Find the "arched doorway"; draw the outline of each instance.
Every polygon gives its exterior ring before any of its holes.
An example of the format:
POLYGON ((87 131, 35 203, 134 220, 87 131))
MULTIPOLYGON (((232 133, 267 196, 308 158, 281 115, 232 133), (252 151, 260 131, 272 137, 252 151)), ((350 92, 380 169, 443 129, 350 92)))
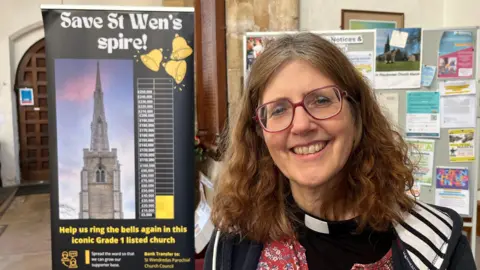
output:
POLYGON ((20 151, 19 155, 21 178, 22 185, 42 181, 49 181, 49 154, 48 117, 46 61, 45 50, 45 42, 43 38, 30 47, 23 56, 17 68, 15 83, 15 88, 17 107, 20 151), (18 88, 33 88, 33 106, 20 106, 18 88))

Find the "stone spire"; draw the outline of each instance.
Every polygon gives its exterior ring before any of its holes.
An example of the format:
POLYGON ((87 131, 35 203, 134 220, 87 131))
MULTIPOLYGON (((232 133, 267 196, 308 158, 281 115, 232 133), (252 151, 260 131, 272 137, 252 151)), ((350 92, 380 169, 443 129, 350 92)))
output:
POLYGON ((109 151, 108 128, 106 119, 103 98, 103 93, 101 84, 99 63, 97 60, 96 82, 94 94, 94 109, 92 121, 91 126, 91 142, 90 151, 109 151))

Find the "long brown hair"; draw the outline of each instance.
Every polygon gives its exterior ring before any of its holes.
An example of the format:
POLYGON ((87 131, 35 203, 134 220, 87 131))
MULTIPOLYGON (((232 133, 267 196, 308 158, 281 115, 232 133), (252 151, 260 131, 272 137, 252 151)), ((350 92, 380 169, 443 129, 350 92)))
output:
POLYGON ((218 177, 212 217, 213 222, 221 231, 238 233, 250 239, 262 242, 281 239, 294 236, 292 214, 286 200, 290 191, 288 183, 280 171, 275 167, 260 133, 259 128, 252 117, 267 84, 279 67, 288 61, 297 60, 307 61, 347 92, 355 102, 348 102, 352 109, 357 129, 354 147, 344 169, 345 177, 334 185, 327 198, 322 198, 321 214, 325 217, 336 218, 349 210, 359 214, 360 229, 367 225, 376 230, 385 230, 393 223, 401 220, 402 212, 410 210, 413 206, 413 200, 405 193, 413 184, 413 166, 408 157, 408 147, 402 137, 386 119, 377 103, 372 89, 344 54, 333 44, 316 34, 308 33, 296 33, 282 36, 269 43, 253 64, 246 85, 246 91, 243 95, 236 112, 232 117, 233 123, 229 132, 224 138, 225 151, 221 168, 218 177))

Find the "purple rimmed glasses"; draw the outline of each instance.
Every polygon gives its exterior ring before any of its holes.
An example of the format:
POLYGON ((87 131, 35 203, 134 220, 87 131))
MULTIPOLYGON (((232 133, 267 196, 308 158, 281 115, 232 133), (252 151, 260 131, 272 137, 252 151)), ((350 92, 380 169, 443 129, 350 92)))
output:
POLYGON ((297 103, 292 103, 288 98, 283 98, 260 105, 256 110, 255 119, 266 132, 280 132, 290 127, 293 121, 295 113, 295 109, 300 106, 312 117, 315 119, 320 120, 331 118, 339 114, 342 109, 343 103, 343 98, 347 96, 347 92, 340 90, 336 85, 332 85, 312 90, 304 96, 303 100, 297 103))

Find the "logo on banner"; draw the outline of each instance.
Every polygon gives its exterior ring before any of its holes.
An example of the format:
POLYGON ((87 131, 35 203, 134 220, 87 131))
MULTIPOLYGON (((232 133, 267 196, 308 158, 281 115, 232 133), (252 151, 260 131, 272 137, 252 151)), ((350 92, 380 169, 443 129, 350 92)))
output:
POLYGON ((187 64, 185 60, 188 57, 193 53, 193 49, 188 44, 186 40, 182 37, 176 34, 172 42, 172 52, 170 56, 170 61, 162 63, 163 59, 163 48, 151 50, 149 53, 141 55, 140 58, 142 62, 146 67, 155 72, 159 71, 161 66, 165 68, 166 73, 172 77, 178 85, 183 81, 183 80, 187 72, 187 64))
POLYGON ((77 261, 78 253, 77 251, 63 251, 61 261, 64 266, 65 266, 69 269, 77 269, 78 267, 77 261))

